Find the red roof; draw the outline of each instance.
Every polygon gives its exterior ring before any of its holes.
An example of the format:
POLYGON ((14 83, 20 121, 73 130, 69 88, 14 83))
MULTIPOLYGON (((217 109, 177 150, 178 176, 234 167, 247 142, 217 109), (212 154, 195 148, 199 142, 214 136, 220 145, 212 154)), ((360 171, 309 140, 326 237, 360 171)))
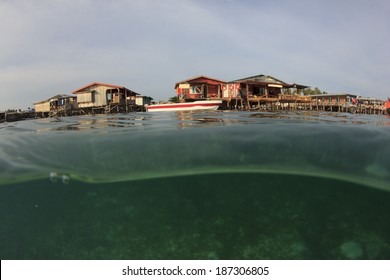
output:
POLYGON ((179 82, 178 81, 175 85, 175 89, 176 88, 182 83, 207 83, 218 84, 225 83, 227 82, 217 79, 202 75, 200 76, 193 77, 179 82))
POLYGON ((75 91, 71 92, 74 94, 83 90, 89 87, 96 85, 104 86, 114 88, 120 89, 124 89, 126 87, 116 85, 103 83, 99 82, 95 82, 91 83, 87 85, 75 90, 75 91))

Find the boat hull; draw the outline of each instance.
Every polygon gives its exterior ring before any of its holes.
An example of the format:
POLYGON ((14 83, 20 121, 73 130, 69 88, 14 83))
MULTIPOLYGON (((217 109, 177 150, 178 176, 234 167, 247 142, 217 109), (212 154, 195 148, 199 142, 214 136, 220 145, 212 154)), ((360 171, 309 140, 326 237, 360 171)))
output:
POLYGON ((222 101, 220 100, 211 101, 213 100, 208 100, 206 101, 199 101, 182 103, 160 104, 150 105, 145 108, 149 112, 175 111, 201 110, 216 110, 222 105, 222 101))

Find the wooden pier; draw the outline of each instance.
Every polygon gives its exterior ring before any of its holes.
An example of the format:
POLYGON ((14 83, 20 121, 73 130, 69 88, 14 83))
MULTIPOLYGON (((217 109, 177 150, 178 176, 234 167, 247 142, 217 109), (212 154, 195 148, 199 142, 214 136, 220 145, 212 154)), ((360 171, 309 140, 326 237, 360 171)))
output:
MULTIPOLYGON (((383 105, 375 104, 360 104, 354 105, 344 102, 318 102, 318 100, 308 96, 283 95, 276 98, 257 97, 247 98, 209 98, 209 100, 222 100, 223 102, 219 110, 264 111, 274 112, 281 111, 295 111, 299 110, 308 111, 338 112, 342 112, 354 114, 364 114, 387 115, 386 111, 383 105)), ((111 114, 137 112, 145 112, 145 107, 140 105, 133 104, 129 105, 110 104, 105 106, 85 108, 61 108, 53 109, 49 112, 43 113, 36 113, 36 117, 57 117, 81 115, 111 114)), ((196 99, 186 99, 185 102, 190 102, 198 100, 207 100, 198 98, 196 99)))
MULTIPOLYGON (((335 101, 325 101, 309 96, 280 95, 278 98, 255 97, 245 98, 240 97, 230 98, 215 98, 213 99, 223 100, 222 110, 237 110, 260 111, 289 111, 300 110, 313 111, 336 112, 344 112, 354 114, 356 113, 361 114, 365 114, 386 115, 387 113, 383 103, 377 101, 372 103, 367 102, 363 102, 355 104, 345 100, 335 101)), ((190 100, 194 102, 194 99, 190 100)))

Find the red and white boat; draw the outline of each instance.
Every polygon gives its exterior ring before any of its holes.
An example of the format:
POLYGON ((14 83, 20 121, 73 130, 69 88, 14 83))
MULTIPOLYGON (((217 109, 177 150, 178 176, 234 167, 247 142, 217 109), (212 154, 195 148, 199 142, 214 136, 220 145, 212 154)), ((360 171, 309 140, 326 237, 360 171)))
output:
POLYGON ((200 101, 189 102, 177 103, 173 103, 146 105, 146 110, 149 112, 172 111, 198 110, 217 110, 222 104, 222 100, 204 100, 200 101))

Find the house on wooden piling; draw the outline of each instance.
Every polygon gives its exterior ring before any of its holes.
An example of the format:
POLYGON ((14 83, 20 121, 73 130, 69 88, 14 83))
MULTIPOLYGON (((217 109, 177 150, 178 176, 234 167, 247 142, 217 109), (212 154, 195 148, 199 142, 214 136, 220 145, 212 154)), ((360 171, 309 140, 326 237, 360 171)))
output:
POLYGON ((366 97, 362 97, 358 95, 346 93, 341 93, 337 94, 326 94, 314 95, 310 96, 312 100, 311 105, 312 109, 318 110, 333 111, 341 112, 341 111, 353 113, 378 114, 383 114, 385 101, 375 98, 366 97))
POLYGON ((310 102, 310 99, 305 97, 300 96, 300 91, 308 87, 306 86, 294 83, 290 84, 271 76, 262 74, 258 75, 252 76, 231 81, 222 87, 222 96, 226 103, 227 107, 234 108, 268 109, 296 108, 301 107, 310 102))
POLYGON ((136 100, 135 101, 137 106, 144 107, 146 105, 150 105, 152 102, 153 98, 149 96, 144 96, 138 95, 140 96, 136 96, 136 100))
POLYGON ((261 75, 252 76, 227 82, 217 79, 204 76, 199 76, 175 83, 176 95, 181 99, 221 99, 224 101, 223 106, 234 108, 249 108, 272 105, 276 105, 276 102, 283 103, 288 106, 293 103, 295 107, 296 105, 310 103, 310 98, 300 96, 300 91, 308 87, 297 83, 290 84, 271 76, 261 75))
POLYGON ((48 99, 34 103, 34 107, 36 115, 40 116, 45 117, 56 114, 56 113, 60 112, 64 112, 66 116, 67 112, 77 108, 78 107, 77 100, 76 96, 64 95, 65 94, 60 94, 52 97, 48 99))
POLYGON ((77 95, 77 99, 78 107, 84 110, 95 112, 100 112, 100 111, 108 113, 114 108, 118 111, 127 111, 131 107, 136 107, 135 97, 139 94, 123 86, 116 85, 103 83, 99 82, 94 82, 73 91, 72 93, 77 95))
POLYGON ((298 95, 300 90, 307 88, 307 86, 296 84, 290 84, 278 79, 271 76, 261 74, 259 75, 253 76, 231 81, 224 86, 223 91, 223 98, 235 98, 239 97, 256 98, 263 98, 267 99, 278 98, 281 94, 285 94, 287 91, 287 89, 295 89, 298 95))
POLYGON ((176 94, 179 98, 183 99, 187 99, 218 98, 222 98, 222 88, 226 83, 226 82, 218 79, 212 78, 205 76, 197 76, 189 79, 178 82, 175 85, 176 94))
POLYGON ((322 105, 329 106, 331 105, 336 106, 351 105, 356 102, 357 98, 357 95, 353 94, 345 93, 336 93, 334 94, 322 94, 312 95, 310 96, 312 105, 319 105, 324 106, 322 105))

